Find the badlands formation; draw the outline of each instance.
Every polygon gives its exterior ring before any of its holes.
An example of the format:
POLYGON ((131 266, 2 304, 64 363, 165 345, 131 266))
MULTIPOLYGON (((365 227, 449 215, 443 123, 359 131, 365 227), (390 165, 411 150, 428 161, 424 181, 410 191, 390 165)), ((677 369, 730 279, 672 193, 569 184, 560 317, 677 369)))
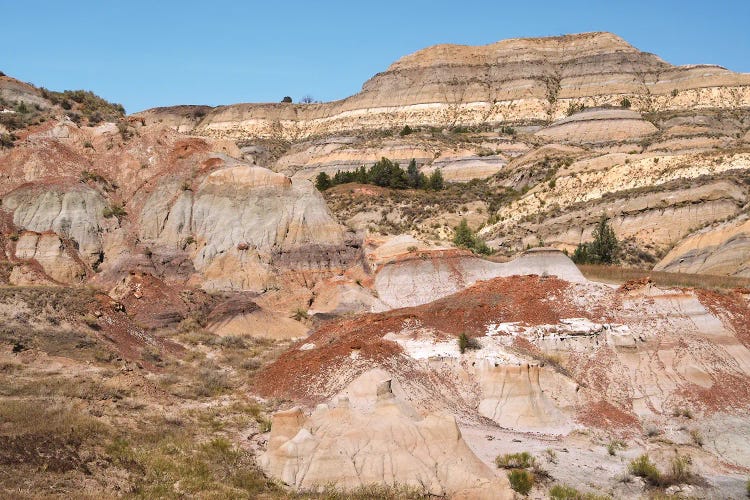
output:
POLYGON ((750 469, 750 151, 750 76, 707 65, 677 67, 638 50, 611 33, 591 33, 549 38, 507 40, 481 47, 441 45, 404 57, 365 83, 360 93, 335 103, 179 106, 126 115, 117 107, 85 93, 55 93, 0 75, 0 399, 0 494, 32 497, 43 489, 57 496, 328 498, 340 494, 381 497, 513 498, 522 494, 519 477, 529 479, 532 498, 547 498, 565 485, 602 498, 649 498, 660 494, 702 498, 743 498, 750 469), (412 159, 427 176, 439 168, 447 183, 442 191, 398 190, 347 183, 319 192, 314 177, 370 165, 384 156, 405 165, 412 159), (604 214, 622 243, 623 264, 644 270, 642 279, 616 283, 592 281, 563 253, 588 240, 604 214), (496 252, 489 260, 452 245, 454 228, 463 218, 496 252), (647 272, 689 273, 719 285, 689 288, 650 280, 647 272), (646 453, 661 472, 645 474, 629 465, 646 453), (530 453, 526 464, 504 467, 513 453, 530 453))

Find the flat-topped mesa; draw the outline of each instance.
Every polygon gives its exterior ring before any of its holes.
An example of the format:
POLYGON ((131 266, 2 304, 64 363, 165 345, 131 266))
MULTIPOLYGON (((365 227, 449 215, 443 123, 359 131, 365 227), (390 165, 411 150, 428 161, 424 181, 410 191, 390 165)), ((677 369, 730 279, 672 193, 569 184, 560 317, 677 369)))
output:
POLYGON ((750 75, 734 73, 718 66, 708 65, 673 66, 654 55, 640 51, 612 33, 585 33, 557 37, 512 39, 482 46, 436 45, 405 56, 366 82, 360 92, 343 100, 320 104, 238 104, 213 108, 186 106, 148 110, 138 114, 148 122, 162 122, 183 131, 212 136, 239 138, 271 138, 293 140, 354 130, 396 130, 406 125, 436 127, 547 123, 566 116, 571 106, 621 106, 625 98, 632 110, 642 112, 704 108, 733 108, 750 106, 750 75))

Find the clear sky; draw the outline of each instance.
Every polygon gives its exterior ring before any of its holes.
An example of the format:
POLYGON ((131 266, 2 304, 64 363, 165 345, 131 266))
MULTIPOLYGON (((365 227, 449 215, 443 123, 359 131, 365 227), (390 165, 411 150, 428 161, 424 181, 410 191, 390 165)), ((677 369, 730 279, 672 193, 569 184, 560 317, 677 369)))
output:
POLYGON ((517 0, 509 2, 468 0, 398 1, 243 1, 211 0, 197 1, 123 0, 0 0, 0 69, 8 75, 55 90, 86 88, 135 112, 149 107, 182 104, 227 104, 239 102, 277 102, 287 94, 297 100, 307 94, 324 101, 343 98, 360 90, 362 83, 400 57, 436 43, 485 44, 512 37, 544 36, 591 31, 613 31, 641 50, 655 53, 672 64, 714 63, 738 72, 750 72, 750 0, 678 1, 608 1, 566 0, 549 1, 517 0))

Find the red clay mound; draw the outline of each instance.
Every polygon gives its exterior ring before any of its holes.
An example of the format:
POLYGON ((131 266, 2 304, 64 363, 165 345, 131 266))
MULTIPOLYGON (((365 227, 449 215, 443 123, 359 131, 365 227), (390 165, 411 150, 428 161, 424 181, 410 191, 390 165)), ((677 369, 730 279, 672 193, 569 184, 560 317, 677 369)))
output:
POLYGON ((530 325, 556 323, 560 318, 589 316, 586 312, 566 300, 569 283, 553 278, 544 278, 537 276, 514 276, 481 282, 461 292, 425 305, 374 314, 365 314, 349 319, 332 321, 324 324, 305 340, 298 343, 258 374, 255 387, 263 396, 290 399, 307 403, 320 401, 336 393, 338 383, 318 383, 343 365, 352 365, 352 352, 356 352, 358 362, 352 377, 366 369, 361 361, 369 360, 375 362, 370 365, 389 365, 389 360, 403 351, 395 342, 382 339, 387 333, 401 330, 406 322, 416 320, 423 325, 449 337, 457 337, 462 333, 472 336, 483 336, 490 322, 520 322, 530 325), (315 345, 310 349, 299 350, 305 344, 315 345), (315 387, 326 387, 321 392, 315 387))

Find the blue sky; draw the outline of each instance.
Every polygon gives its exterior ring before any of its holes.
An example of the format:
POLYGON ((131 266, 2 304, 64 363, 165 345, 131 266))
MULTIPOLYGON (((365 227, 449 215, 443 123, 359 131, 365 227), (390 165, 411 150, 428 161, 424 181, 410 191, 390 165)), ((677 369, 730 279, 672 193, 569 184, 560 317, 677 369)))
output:
POLYGON ((750 72, 750 0, 738 1, 549 1, 518 0, 510 2, 461 0, 407 1, 373 0, 365 2, 344 1, 272 2, 211 0, 207 1, 111 0, 88 1, 0 0, 0 24, 3 42, 0 51, 0 69, 8 75, 55 90, 84 88, 124 105, 128 112, 175 104, 226 104, 240 102, 276 102, 288 94, 296 100, 307 94, 324 101, 343 98, 359 91, 363 82, 401 56, 438 43, 485 44, 512 37, 543 36, 590 31, 613 31, 643 51, 653 52, 672 64, 715 63, 739 72, 750 72))

